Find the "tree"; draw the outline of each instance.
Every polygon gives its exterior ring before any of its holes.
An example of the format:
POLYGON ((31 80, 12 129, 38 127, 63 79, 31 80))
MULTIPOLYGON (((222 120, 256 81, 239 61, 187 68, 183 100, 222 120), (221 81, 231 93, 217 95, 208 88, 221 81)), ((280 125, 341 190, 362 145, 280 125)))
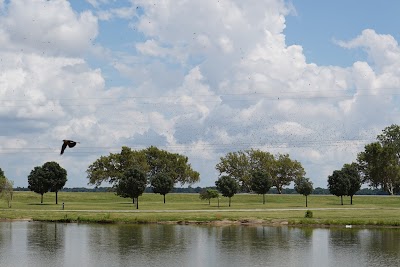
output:
POLYGON ((299 178, 303 177, 306 173, 300 162, 295 160, 291 160, 288 154, 279 154, 275 162, 274 167, 272 179, 273 181, 273 186, 275 186, 280 195, 284 186, 288 186, 292 182, 299 178))
POLYGON ((358 154, 357 159, 360 171, 363 177, 362 182, 368 182, 371 187, 377 188, 379 187, 391 195, 398 191, 400 183, 400 166, 398 160, 397 153, 395 152, 395 148, 389 145, 388 141, 385 141, 386 145, 376 142, 366 145, 364 151, 358 154))
POLYGON ((331 194, 342 197, 341 198, 341 205, 343 205, 343 195, 347 195, 350 187, 350 182, 348 178, 345 175, 342 170, 335 170, 332 175, 328 176, 328 188, 331 194))
POLYGON ((361 187, 362 182, 361 181, 360 172, 359 174, 358 164, 354 163, 348 164, 344 164, 342 171, 343 173, 349 181, 349 186, 348 190, 347 195, 350 196, 351 202, 351 206, 353 203, 353 197, 357 191, 359 191, 361 187))
POLYGON ((235 179, 228 176, 221 176, 215 183, 216 186, 218 190, 224 197, 228 197, 229 199, 229 208, 231 205, 231 197, 232 197, 237 193, 239 189, 239 185, 235 179))
POLYGON ((63 168, 57 163, 53 161, 51 162, 46 162, 42 167, 43 170, 46 174, 47 178, 46 178, 49 184, 49 189, 51 192, 55 192, 56 198, 56 204, 58 204, 58 191, 62 189, 64 186, 67 180, 67 171, 63 168))
POLYGON ((260 171, 256 171, 252 173, 251 182, 251 188, 254 192, 258 194, 262 194, 263 198, 263 204, 265 204, 265 194, 269 191, 272 186, 272 180, 271 176, 268 172, 260 171))
POLYGON ((308 202, 307 198, 313 191, 313 184, 310 180, 309 178, 302 177, 295 180, 295 184, 294 189, 300 194, 304 195, 306 198, 306 207, 308 207, 308 202))
POLYGON ((13 182, 6 178, 5 177, 4 182, 1 186, 2 181, 0 181, 0 195, 1 197, 6 199, 7 203, 9 208, 11 208, 11 203, 13 196, 13 182))
POLYGON ((174 185, 174 180, 167 175, 162 173, 158 173, 150 179, 151 183, 151 186, 154 193, 158 193, 162 195, 163 195, 164 201, 164 205, 165 203, 165 195, 167 194, 173 189, 174 185))
POLYGON ((117 196, 118 195, 125 198, 132 198, 132 200, 137 199, 136 203, 136 207, 138 210, 138 198, 144 191, 146 187, 147 183, 147 178, 145 173, 141 170, 137 168, 129 168, 118 181, 118 182, 115 186, 117 196))
POLYGON ((6 184, 6 180, 7 180, 5 176, 4 177, 4 173, 0 167, 0 194, 4 188, 5 184, 6 184))
POLYGON ((150 178, 160 173, 165 174, 173 179, 174 184, 179 183, 182 185, 187 184, 192 184, 198 182, 200 179, 200 174, 192 169, 190 164, 188 162, 188 157, 181 155, 177 153, 171 153, 167 151, 158 149, 157 147, 152 146, 142 151, 146 157, 147 163, 149 167, 149 176, 150 178))
POLYGON ((89 166, 86 172, 89 180, 88 184, 92 184, 97 186, 101 186, 102 182, 107 182, 111 184, 117 183, 119 179, 123 176, 124 172, 133 167, 140 168, 142 171, 147 173, 149 169, 147 162, 145 153, 143 151, 139 151, 131 150, 129 147, 123 146, 120 153, 111 153, 107 156, 102 156, 89 166))
POLYGON ((179 182, 182 185, 187 183, 190 184, 200 181, 200 177, 199 173, 193 170, 188 162, 188 158, 182 155, 162 150, 152 146, 146 149, 138 151, 132 150, 127 147, 122 147, 121 152, 114 154, 112 153, 108 156, 102 156, 89 166, 87 170, 87 177, 89 180, 89 184, 100 186, 102 182, 107 182, 111 184, 116 184, 121 177, 123 176, 125 171, 131 168, 138 168, 146 174, 149 179, 159 173, 163 173, 174 179, 174 184, 179 182))
POLYGON ((32 191, 41 195, 41 203, 43 203, 43 194, 49 191, 50 184, 48 180, 47 181, 47 176, 46 172, 43 168, 42 166, 36 166, 30 173, 28 177, 28 188, 32 191))
POLYGON ((251 192, 251 178, 253 172, 258 171, 270 172, 274 164, 274 156, 268 152, 266 152, 259 150, 250 149, 244 151, 230 152, 224 157, 220 157, 220 162, 216 165, 216 169, 220 172, 220 176, 225 175, 232 177, 239 184, 242 191, 247 192, 251 192))
POLYGON ((8 204, 8 207, 11 208, 11 202, 13 195, 13 181, 9 180, 5 175, 3 170, 0 167, 0 198, 5 198, 8 204))
POLYGON ((209 206, 210 204, 210 200, 213 198, 218 198, 219 196, 219 194, 217 190, 213 189, 203 189, 200 193, 199 198, 203 200, 208 200, 209 206))

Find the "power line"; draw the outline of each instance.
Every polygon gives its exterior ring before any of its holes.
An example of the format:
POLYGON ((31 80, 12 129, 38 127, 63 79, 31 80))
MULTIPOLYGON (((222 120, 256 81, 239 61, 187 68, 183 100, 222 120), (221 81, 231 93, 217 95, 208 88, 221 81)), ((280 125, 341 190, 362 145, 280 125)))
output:
MULTIPOLYGON (((286 142, 274 142, 269 144, 255 143, 245 143, 223 144, 209 143, 211 144, 190 144, 168 145, 157 146, 162 149, 179 150, 183 151, 192 150, 224 150, 238 148, 254 148, 259 147, 275 149, 278 148, 304 148, 327 147, 343 147, 344 145, 349 146, 359 146, 368 143, 373 142, 372 140, 362 139, 350 139, 346 140, 336 140, 314 141, 286 142)), ((10 147, 6 148, 0 148, 0 154, 15 153, 59 153, 58 148, 42 147, 27 147, 23 148, 10 147)), ((100 147, 95 146, 91 147, 80 147, 79 150, 71 151, 69 153, 83 154, 98 153, 105 151, 120 151, 121 147, 113 147, 109 146, 105 147, 100 147)), ((136 145, 128 147, 135 149, 142 149, 145 145, 136 145)))
MULTIPOLYGON (((287 99, 296 99, 300 100, 321 99, 346 98, 353 98, 355 94, 320 95, 333 92, 343 92, 346 90, 326 90, 324 91, 281 91, 273 93, 259 93, 255 92, 251 93, 233 93, 211 94, 174 95, 154 96, 135 96, 113 97, 92 97, 60 98, 49 98, 44 101, 56 101, 51 103, 39 104, 35 104, 35 106, 88 106, 111 105, 115 105, 115 102, 119 103, 119 101, 133 100, 137 104, 151 105, 172 104, 172 105, 181 104, 211 103, 228 102, 239 102, 259 100, 261 98, 267 100, 275 101, 287 99), (192 103, 191 101, 181 101, 182 96, 195 98, 202 97, 216 97, 220 99, 207 100, 203 99, 196 99, 196 103, 192 103), (61 102, 70 102, 68 101, 76 102, 85 101, 86 103, 78 104, 60 103, 61 102), (242 98, 240 99, 228 98, 231 97, 254 97, 255 99, 242 98), (98 101, 115 101, 112 103, 96 102, 98 101), (319 95, 307 95, 305 94, 321 94, 319 95), (157 98, 158 101, 149 101, 157 98), (87 103, 89 101, 96 101, 92 103, 87 103), (142 101, 148 99, 148 101, 142 101)), ((379 96, 399 96, 400 93, 394 92, 390 93, 381 91, 392 90, 399 90, 400 88, 390 88, 379 91, 379 96)), ((6 103, 9 102, 31 102, 35 99, 0 99, 0 102, 6 103)), ((362 94, 357 94, 357 97, 377 96, 377 93, 364 93, 362 94)), ((2 107, 24 107, 28 104, 20 105, 11 105, 3 104, 2 107)), ((371 91, 368 89, 357 89, 356 93, 362 91, 371 91)))

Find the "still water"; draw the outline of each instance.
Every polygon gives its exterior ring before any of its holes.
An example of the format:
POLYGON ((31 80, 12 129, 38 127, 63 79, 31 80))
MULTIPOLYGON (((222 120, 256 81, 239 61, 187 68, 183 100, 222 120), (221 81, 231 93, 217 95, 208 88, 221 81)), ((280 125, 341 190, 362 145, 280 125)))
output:
POLYGON ((111 225, 22 222, 0 222, 0 266, 168 266, 400 266, 400 229, 321 229, 256 226, 208 226, 186 225, 111 225))

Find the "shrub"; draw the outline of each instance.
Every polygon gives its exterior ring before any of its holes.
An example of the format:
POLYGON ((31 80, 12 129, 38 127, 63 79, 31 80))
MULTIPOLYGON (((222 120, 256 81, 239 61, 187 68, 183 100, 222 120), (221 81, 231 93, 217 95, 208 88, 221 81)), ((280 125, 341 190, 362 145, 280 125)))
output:
POLYGON ((313 216, 313 212, 311 210, 307 210, 305 214, 305 218, 312 218, 313 216))

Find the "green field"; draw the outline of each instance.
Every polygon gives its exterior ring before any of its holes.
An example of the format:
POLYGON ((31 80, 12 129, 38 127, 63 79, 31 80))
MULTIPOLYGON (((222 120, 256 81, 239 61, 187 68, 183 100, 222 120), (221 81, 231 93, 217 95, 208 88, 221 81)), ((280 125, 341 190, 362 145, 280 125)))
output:
POLYGON ((400 226, 400 196, 354 196, 352 206, 348 197, 344 198, 344 206, 340 205, 340 198, 334 196, 312 195, 308 197, 308 208, 305 207, 305 197, 300 195, 266 195, 266 204, 262 204, 262 196, 251 194, 236 194, 232 199, 231 207, 228 207, 228 198, 221 197, 218 205, 217 199, 212 199, 210 206, 207 201, 199 200, 199 194, 168 194, 164 205, 162 196, 157 194, 145 194, 139 198, 139 210, 132 204, 132 200, 119 197, 112 193, 88 192, 59 192, 58 197, 59 204, 55 205, 55 193, 48 193, 44 194, 44 203, 40 205, 40 195, 30 192, 14 192, 12 207, 8 208, 5 200, 0 200, 0 219, 25 219, 47 221, 115 223, 123 222, 128 223, 165 223, 169 222, 178 223, 245 223, 281 224, 298 225, 325 225, 382 226, 387 227, 400 226), (313 211, 313 218, 303 218, 307 209, 313 211))

